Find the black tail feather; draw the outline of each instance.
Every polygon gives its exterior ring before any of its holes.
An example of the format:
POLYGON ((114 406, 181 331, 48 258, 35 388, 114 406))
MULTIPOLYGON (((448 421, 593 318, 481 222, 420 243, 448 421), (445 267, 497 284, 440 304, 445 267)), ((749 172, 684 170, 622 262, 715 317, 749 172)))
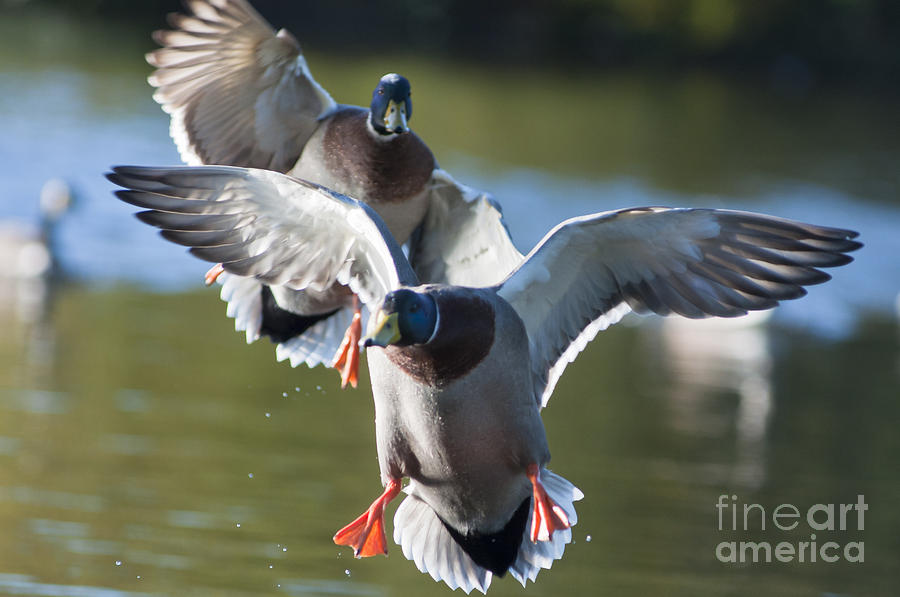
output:
POLYGON ((477 564, 497 575, 502 577, 514 563, 518 554, 531 508, 531 497, 527 497, 521 504, 504 528, 493 534, 482 534, 474 533, 465 535, 457 531, 445 523, 444 525, 454 539, 471 558, 477 564))
POLYGON ((310 315, 300 315, 284 309, 279 306, 269 287, 264 285, 261 287, 262 307, 262 323, 260 329, 260 334, 269 337, 274 344, 284 342, 301 334, 318 322, 335 314, 339 309, 324 314, 310 315))

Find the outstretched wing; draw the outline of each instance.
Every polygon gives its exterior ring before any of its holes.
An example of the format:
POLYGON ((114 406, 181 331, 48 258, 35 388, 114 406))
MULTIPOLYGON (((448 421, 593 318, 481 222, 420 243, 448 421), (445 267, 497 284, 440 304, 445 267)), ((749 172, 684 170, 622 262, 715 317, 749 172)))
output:
POLYGON ((336 283, 348 285, 366 305, 380 304, 386 293, 402 285, 416 285, 416 278, 401 250, 378 215, 366 205, 315 184, 270 171, 222 166, 160 168, 118 167, 107 177, 113 182, 128 189, 115 192, 121 200, 149 210, 136 214, 142 221, 162 229, 161 235, 170 241, 191 247, 190 252, 201 259, 223 264, 225 271, 241 276, 253 277, 269 286, 283 286, 295 290, 326 291, 336 283))
POLYGON ((184 161, 190 165, 219 164, 262 168, 286 172, 293 167, 319 120, 336 107, 335 100, 312 78, 296 38, 284 30, 277 32, 244 0, 189 0, 186 4, 192 13, 170 15, 171 30, 156 31, 153 38, 163 47, 147 55, 148 62, 157 69, 148 79, 157 90, 153 97, 171 117, 171 134, 184 161))
POLYGON ((699 209, 641 208, 615 211, 571 219, 555 227, 531 252, 523 263, 497 290, 523 318, 529 338, 537 401, 544 407, 564 369, 599 331, 618 321, 630 310, 666 315, 676 313, 691 318, 741 316, 749 311, 773 308, 780 301, 804 296, 803 286, 821 283, 831 278, 818 267, 834 267, 853 261, 845 253, 862 247, 853 231, 815 226, 770 216, 736 211, 699 209))
POLYGON ((523 260, 523 256, 512 243, 499 206, 488 194, 473 190, 458 183, 443 170, 435 170, 431 182, 429 210, 411 245, 410 261, 419 279, 425 282, 469 286, 493 286, 506 278, 523 260))

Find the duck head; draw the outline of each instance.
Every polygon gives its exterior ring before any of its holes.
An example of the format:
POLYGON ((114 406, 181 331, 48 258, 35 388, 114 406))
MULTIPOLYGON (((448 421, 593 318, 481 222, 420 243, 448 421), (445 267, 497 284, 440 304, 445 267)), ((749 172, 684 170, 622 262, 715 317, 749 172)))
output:
POLYGON ((410 84, 406 77, 393 73, 383 75, 373 93, 372 102, 370 108, 370 123, 373 129, 381 135, 391 135, 404 133, 409 131, 408 122, 412 112, 410 84))
POLYGON ((376 346, 386 347, 390 345, 407 346, 426 343, 433 337, 438 321, 438 311, 436 302, 430 294, 417 292, 410 289, 399 289, 388 294, 376 315, 375 327, 372 333, 363 339, 365 347, 376 346))

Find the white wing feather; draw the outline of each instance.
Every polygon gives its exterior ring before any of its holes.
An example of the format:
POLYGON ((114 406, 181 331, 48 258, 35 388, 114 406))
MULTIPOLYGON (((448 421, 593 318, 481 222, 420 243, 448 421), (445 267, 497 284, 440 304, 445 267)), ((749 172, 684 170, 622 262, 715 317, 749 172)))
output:
MULTIPOLYGON (((377 214, 364 204, 314 184, 269 171, 223 166, 161 168, 119 167, 108 178, 128 190, 116 192, 122 200, 149 209, 137 215, 141 220, 162 229, 162 235, 169 240, 190 247, 194 255, 211 262, 222 263, 226 272, 250 278, 270 286, 283 286, 290 289, 323 291, 338 283, 348 286, 366 304, 378 304, 389 291, 406 284, 416 284, 416 278, 402 252, 377 214)), ((251 341, 258 335, 259 325, 251 311, 252 301, 235 308, 235 315, 242 319, 236 324, 246 330, 251 341)), ((249 284, 231 284, 227 290, 230 296, 252 295, 249 284)))
POLYGON ((170 132, 184 161, 190 165, 221 164, 263 168, 286 172, 294 166, 305 144, 323 116, 335 109, 336 103, 312 77, 297 41, 286 31, 277 32, 244 0, 192 0, 188 5, 193 15, 176 14, 169 18, 172 30, 156 32, 154 37, 163 47, 147 55, 147 60, 156 69, 148 80, 157 90, 153 97, 171 117, 170 132))
POLYGON ((457 183, 449 174, 442 170, 435 170, 431 184, 428 213, 418 234, 411 247, 411 263, 421 282, 476 287, 493 286, 507 277, 521 262, 523 257, 512 242, 499 206, 489 195, 457 183))
POLYGON ((715 316, 732 317, 776 306, 779 301, 804 296, 803 286, 827 281, 829 276, 815 268, 839 266, 853 260, 843 253, 860 248, 852 231, 814 226, 770 216, 725 210, 653 208, 635 208, 574 218, 557 226, 535 247, 522 264, 499 288, 498 294, 511 303, 524 322, 529 338, 537 402, 545 407, 562 371, 599 331, 620 320, 630 310, 666 315, 675 313, 692 318, 715 316))

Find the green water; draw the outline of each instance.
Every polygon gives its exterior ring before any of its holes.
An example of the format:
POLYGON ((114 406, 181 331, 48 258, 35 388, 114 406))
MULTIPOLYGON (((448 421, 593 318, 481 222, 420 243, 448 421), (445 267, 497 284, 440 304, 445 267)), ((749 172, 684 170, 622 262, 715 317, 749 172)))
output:
MULTIPOLYGON (((282 592, 288 594, 444 595, 448 590, 420 573, 394 547, 389 557, 357 561, 330 542, 332 534, 361 511, 380 490, 374 444, 372 404, 366 381, 355 391, 340 391, 334 372, 291 368, 275 362, 268 344, 247 346, 225 318, 215 293, 157 294, 125 289, 102 291, 69 287, 57 294, 48 319, 34 327, 3 320, 4 327, 19 330, 0 343, 0 569, 0 594, 9 589, 15 574, 34 584, 108 588, 175 595, 249 595, 282 592)), ((845 341, 827 342, 776 327, 763 333, 765 345, 778 357, 766 368, 746 362, 724 377, 699 375, 679 365, 679 357, 654 329, 620 326, 603 333, 567 372, 544 414, 556 469, 584 490, 574 546, 528 590, 528 594, 664 595, 890 595, 897 587, 899 468, 896 328, 874 319, 845 341), (718 531, 715 505, 721 493, 771 508, 787 502, 803 509, 817 503, 854 502, 861 493, 869 506, 864 530, 818 534, 840 542, 865 541, 865 562, 722 564, 714 556, 718 542, 731 540, 806 541, 810 530, 731 533, 718 531), (731 383, 760 374, 769 413, 754 421, 752 403, 760 393, 731 383)), ((522 594, 517 582, 496 581, 491 594, 522 594)), ((709 362, 707 371, 736 364, 720 358, 709 362)))

